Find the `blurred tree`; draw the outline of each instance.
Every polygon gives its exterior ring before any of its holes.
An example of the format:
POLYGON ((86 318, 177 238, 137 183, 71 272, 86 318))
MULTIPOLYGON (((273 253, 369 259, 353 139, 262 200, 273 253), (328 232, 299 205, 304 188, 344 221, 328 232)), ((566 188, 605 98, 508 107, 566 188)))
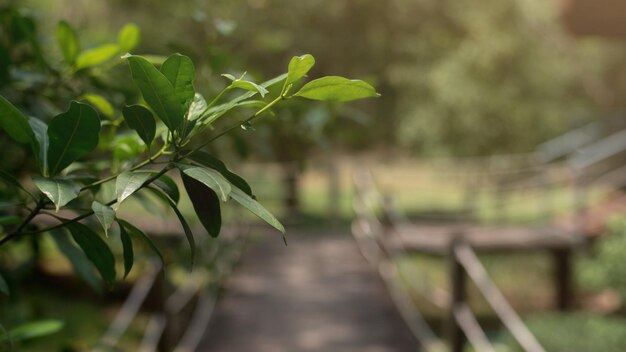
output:
POLYGON ((168 42, 170 50, 177 50, 209 65, 199 70, 199 80, 216 80, 216 75, 235 67, 250 67, 252 75, 259 79, 258 72, 277 74, 290 57, 305 52, 313 53, 320 63, 310 75, 328 75, 337 72, 374 81, 382 94, 380 99, 358 103, 356 107, 371 117, 368 125, 337 132, 334 142, 340 145, 363 148, 400 146, 415 153, 486 154, 529 151, 537 144, 582 122, 622 107, 626 81, 626 70, 621 69, 626 50, 615 43, 596 38, 574 39, 566 36, 558 19, 558 1, 522 0, 499 1, 409 0, 317 0, 298 2, 285 0, 207 1, 194 0, 182 3, 143 0, 121 1, 57 0, 73 6, 58 6, 55 11, 71 12, 77 22, 113 26, 131 20, 146 28, 143 50, 159 53, 158 43, 168 42))

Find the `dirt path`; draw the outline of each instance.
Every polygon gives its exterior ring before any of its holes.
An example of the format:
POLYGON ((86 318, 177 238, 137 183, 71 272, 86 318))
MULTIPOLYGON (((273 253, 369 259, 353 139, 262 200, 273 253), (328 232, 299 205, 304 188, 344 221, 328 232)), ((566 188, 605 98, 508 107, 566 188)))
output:
POLYGON ((289 237, 289 246, 285 247, 279 237, 267 235, 249 247, 242 262, 227 285, 227 290, 218 303, 213 319, 198 351, 223 352, 298 352, 302 351, 345 352, 379 352, 416 351, 416 342, 412 337, 391 303, 381 281, 359 253, 351 237, 347 235, 317 235, 292 232, 289 237))

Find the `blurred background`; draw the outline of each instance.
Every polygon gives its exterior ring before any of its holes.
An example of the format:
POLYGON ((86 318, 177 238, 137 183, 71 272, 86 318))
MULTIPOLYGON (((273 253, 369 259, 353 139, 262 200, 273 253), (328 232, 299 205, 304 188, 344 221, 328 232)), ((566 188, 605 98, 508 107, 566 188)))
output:
MULTIPOLYGON (((2 2, 0 93, 33 114, 62 110, 69 99, 106 88, 105 97, 116 110, 138 94, 118 54, 80 77, 79 83, 55 85, 38 76, 37 60, 61 61, 54 34, 60 19, 73 25, 85 49, 97 48, 115 39, 120 28, 131 22, 141 30, 141 39, 133 54, 166 55, 177 51, 192 58, 197 68, 196 90, 212 98, 228 84, 219 74, 246 74, 258 83, 285 72, 290 57, 310 53, 317 59, 308 79, 331 75, 362 79, 374 85, 382 97, 343 105, 290 100, 252 126, 209 146, 234 170, 249 180, 259 199, 286 224, 289 245, 237 209, 224 210, 229 226, 220 240, 199 238, 204 259, 190 272, 180 230, 167 210, 131 201, 124 209, 153 232, 169 263, 166 278, 160 276, 146 249, 142 266, 111 292, 77 278, 58 243, 46 238, 35 245, 22 241, 0 256, 0 269, 19 293, 0 300, 0 324, 10 328, 39 318, 63 321, 63 328, 53 334, 23 341, 18 350, 31 351, 138 350, 258 351, 384 351, 451 350, 626 351, 626 65, 626 3, 618 0, 307 0, 192 0, 179 2, 154 0, 23 0, 2 2), (27 23, 28 30, 14 30, 15 23, 27 23), (338 323, 334 332, 320 327, 338 323), (9 33, 28 33, 22 37, 9 38, 9 33)), ((2 156, 1 166, 17 172, 26 168, 19 151, 2 156)), ((115 170, 136 147, 131 141, 116 140, 115 170)), ((195 217, 188 201, 183 198, 183 213, 195 217)), ((1 148, 12 148, 3 137, 1 148)), ((232 118, 245 118, 245 110, 232 118)))

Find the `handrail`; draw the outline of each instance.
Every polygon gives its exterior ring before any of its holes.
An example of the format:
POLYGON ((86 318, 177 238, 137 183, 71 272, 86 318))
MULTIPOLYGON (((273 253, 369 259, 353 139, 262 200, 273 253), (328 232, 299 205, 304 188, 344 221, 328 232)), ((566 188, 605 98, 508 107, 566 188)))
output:
MULTIPOLYGON (((448 293, 439 287, 432 285, 429 280, 422 280, 423 284, 421 287, 417 287, 413 280, 409 280, 402 274, 404 270, 398 270, 405 281, 409 284, 411 289, 423 296, 429 303, 439 308, 444 308, 449 297, 448 293)), ((358 214, 368 213, 373 213, 375 210, 368 206, 364 198, 365 180, 366 176, 368 184, 372 184, 373 180, 371 173, 362 172, 359 174, 362 179, 358 180, 355 173, 354 183, 357 188, 356 194, 365 210, 360 212, 361 209, 355 205, 355 212, 358 214)), ((407 257, 408 253, 400 241, 392 246, 385 237, 376 236, 376 239, 382 247, 382 251, 400 257, 407 257)), ((382 199, 383 197, 375 186, 368 189, 373 192, 373 196, 383 205, 383 210, 386 215, 393 215, 388 212, 388 203, 382 199)), ((392 230, 387 234, 399 235, 398 230, 397 219, 392 216, 387 216, 386 221, 391 222, 391 226, 387 227, 392 230)), ((383 225, 379 220, 374 217, 368 217, 368 220, 375 221, 378 229, 380 229, 379 233, 383 232, 383 225)), ((412 276, 415 277, 416 271, 411 267, 412 276)))
POLYGON ((113 347, 118 344, 119 339, 126 330, 138 312, 143 303, 157 281, 157 277, 161 272, 161 265, 159 261, 154 261, 149 270, 140 277, 133 287, 128 297, 118 312, 106 333, 102 338, 100 342, 103 346, 113 347))
POLYGON ((580 150, 569 159, 569 164, 577 170, 582 170, 594 164, 625 151, 626 151, 626 129, 619 132, 615 133, 588 146, 580 150))
MULTIPOLYGON (((447 305, 453 322, 450 339, 452 351, 456 352, 464 349, 464 338, 468 339, 470 343, 476 350, 490 352, 495 350, 466 302, 465 279, 466 274, 476 285, 503 324, 526 352, 546 352, 529 330, 490 278, 477 256, 468 244, 458 240, 451 243, 450 252, 453 260, 452 285, 452 294, 447 305)), ((393 260, 393 255, 406 255, 402 245, 390 246, 387 236, 382 236, 386 228, 397 229, 397 221, 402 221, 400 214, 390 211, 388 202, 383 202, 382 206, 385 213, 385 223, 389 222, 390 226, 386 227, 377 217, 372 215, 377 209, 375 204, 380 204, 383 197, 372 185, 373 179, 371 174, 363 172, 354 176, 356 192, 353 204, 357 217, 353 225, 353 234, 364 256, 377 267, 381 276, 386 284, 396 306, 420 343, 424 345, 435 341, 439 347, 441 344, 434 336, 407 294, 407 284, 412 280, 398 280, 397 275, 401 273, 393 260)), ((426 299, 429 293, 420 290, 426 299)))
MULTIPOLYGON (((442 343, 438 338, 412 303, 410 295, 402 280, 397 280, 398 269, 391 256, 392 251, 388 248, 380 248, 386 246, 379 241, 377 234, 382 232, 383 226, 378 219, 367 216, 369 208, 364 194, 357 189, 358 196, 354 199, 353 205, 358 217, 352 226, 352 233, 362 254, 378 271, 391 297, 392 301, 411 332, 425 351, 440 351, 442 343)), ((360 183, 355 178, 355 184, 358 188, 360 183)))
POLYGON ((575 151, 576 149, 594 141, 605 129, 605 122, 601 120, 599 121, 595 121, 576 129, 567 132, 553 139, 538 145, 535 149, 536 150, 537 160, 543 163, 550 163, 575 151))
POLYGON ((502 322, 525 351, 530 352, 545 352, 545 350, 539 343, 514 310, 489 276, 475 253, 468 244, 460 240, 456 240, 451 243, 453 258, 460 264, 471 279, 475 282, 476 286, 502 322))
POLYGON ((558 159, 566 156, 574 152, 578 149, 598 139, 602 134, 606 132, 610 125, 616 122, 624 122, 626 120, 623 114, 617 114, 600 120, 594 121, 575 129, 569 131, 557 137, 538 145, 535 150, 537 160, 542 163, 550 163, 558 159))
MULTIPOLYGON (((167 297, 163 297, 162 290, 163 281, 159 280, 163 274, 163 269, 160 261, 152 260, 152 265, 135 283, 130 292, 104 336, 94 350, 99 351, 107 351, 117 346, 120 338, 134 319, 148 297, 154 289, 158 289, 159 308, 151 314, 140 345, 138 351, 142 352, 165 351, 176 351, 180 352, 195 351, 208 325, 215 304, 218 288, 223 284, 226 275, 230 273, 235 262, 240 258, 242 249, 240 245, 242 239, 239 235, 245 231, 238 225, 235 231, 224 233, 222 238, 228 238, 230 243, 234 245, 232 252, 228 257, 228 264, 216 273, 217 280, 209 284, 193 276, 189 276, 183 284, 175 288, 174 292, 167 297), (181 325, 176 325, 176 317, 181 315, 186 308, 193 305, 194 309, 189 318, 185 315, 184 330, 181 337, 179 332, 170 329, 181 325), (227 236, 232 233, 236 236, 227 236)), ((203 256, 206 265, 206 260, 215 260, 213 250, 211 255, 203 256)))

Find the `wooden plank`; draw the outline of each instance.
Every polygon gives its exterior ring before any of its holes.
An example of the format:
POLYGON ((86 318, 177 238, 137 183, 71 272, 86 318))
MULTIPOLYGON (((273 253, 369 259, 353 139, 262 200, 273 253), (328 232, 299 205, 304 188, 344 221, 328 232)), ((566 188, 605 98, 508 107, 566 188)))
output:
MULTIPOLYGON (((578 234, 570 231, 560 230, 550 227, 530 227, 494 226, 466 225, 463 234, 463 239, 477 251, 483 252, 519 251, 530 250, 576 248, 585 245, 584 238, 578 234)), ((443 256, 452 240, 454 231, 459 228, 458 225, 440 224, 424 224, 416 225, 409 224, 400 226, 396 230, 399 236, 390 239, 391 245, 412 252, 430 253, 443 256)))

